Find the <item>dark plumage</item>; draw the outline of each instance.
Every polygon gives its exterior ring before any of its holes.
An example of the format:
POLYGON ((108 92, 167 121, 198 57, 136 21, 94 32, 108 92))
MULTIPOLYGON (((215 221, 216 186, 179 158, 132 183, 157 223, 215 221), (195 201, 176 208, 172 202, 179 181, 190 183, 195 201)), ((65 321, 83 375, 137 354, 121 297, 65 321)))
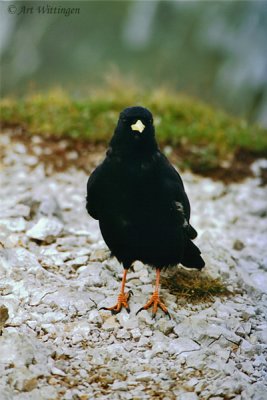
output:
MULTIPOLYGON (((120 117, 104 161, 96 168, 89 178, 87 186, 87 200, 86 207, 89 214, 94 218, 98 220, 103 237, 111 251, 123 265, 125 272, 125 281, 127 271, 134 261, 138 260, 158 269, 158 279, 161 268, 177 265, 179 263, 190 268, 202 269, 205 265, 198 248, 192 241, 197 235, 197 231, 190 225, 190 204, 180 176, 159 149, 156 141, 152 114, 147 109, 140 107, 130 107, 121 112, 120 117)), ((130 296, 125 294, 123 285, 121 292, 126 298, 125 303, 109 308, 114 312, 119 312, 123 305, 128 309, 127 300, 130 296)), ((158 298, 157 303, 165 307, 158 298)), ((154 315, 157 307, 154 307, 154 315)))

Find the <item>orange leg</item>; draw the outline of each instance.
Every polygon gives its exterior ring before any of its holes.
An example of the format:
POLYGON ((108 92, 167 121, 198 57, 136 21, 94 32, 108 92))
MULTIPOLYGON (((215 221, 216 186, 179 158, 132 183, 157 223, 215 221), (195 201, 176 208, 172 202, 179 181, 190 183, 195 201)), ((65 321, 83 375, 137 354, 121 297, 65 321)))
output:
POLYGON ((132 292, 131 290, 127 293, 124 292, 125 288, 126 278, 128 270, 126 269, 124 269, 122 280, 120 294, 119 292, 117 304, 111 307, 101 307, 100 310, 102 309, 111 311, 112 314, 116 314, 120 312, 124 306, 129 314, 130 310, 128 303, 128 299, 129 301, 131 294, 132 296, 132 292))
POLYGON ((160 299, 159 295, 160 277, 160 269, 156 269, 156 280, 155 289, 151 297, 147 303, 142 307, 138 310, 136 314, 138 314, 140 311, 149 309, 152 305, 153 306, 152 311, 152 318, 155 318, 157 311, 158 307, 167 315, 171 318, 167 308, 164 304, 160 299))

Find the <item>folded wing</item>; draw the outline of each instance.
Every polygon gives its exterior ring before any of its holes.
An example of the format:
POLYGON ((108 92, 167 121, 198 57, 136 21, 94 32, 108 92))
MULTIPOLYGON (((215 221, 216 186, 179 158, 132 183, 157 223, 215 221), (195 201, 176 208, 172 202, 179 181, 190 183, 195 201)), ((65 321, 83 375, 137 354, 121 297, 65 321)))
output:
POLYGON ((161 166, 160 170, 162 175, 162 179, 164 182, 164 186, 168 195, 169 195, 169 199, 173 207, 177 212, 177 217, 179 220, 179 222, 183 227, 189 239, 194 239, 197 235, 197 231, 191 226, 190 222, 190 212, 191 212, 189 200, 185 191, 184 187, 183 182, 179 174, 175 169, 169 162, 167 158, 161 153, 161 166))

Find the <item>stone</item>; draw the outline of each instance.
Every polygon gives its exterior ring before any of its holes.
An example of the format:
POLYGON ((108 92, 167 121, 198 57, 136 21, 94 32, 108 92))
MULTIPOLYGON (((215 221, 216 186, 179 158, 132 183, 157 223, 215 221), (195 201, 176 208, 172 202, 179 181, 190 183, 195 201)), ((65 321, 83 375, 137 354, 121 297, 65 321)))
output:
POLYGON ((13 206, 9 204, 3 205, 4 204, 0 205, 0 219, 4 218, 25 217, 29 217, 30 211, 30 207, 23 204, 14 204, 13 206))
POLYGON ((22 389, 23 392, 30 392, 37 387, 38 381, 36 377, 34 377, 29 379, 28 379, 24 381, 22 389))
POLYGON ((79 257, 78 257, 74 259, 67 262, 67 266, 68 265, 74 268, 75 269, 77 269, 82 266, 86 264, 88 260, 88 256, 81 256, 79 257))
POLYGON ((237 241, 236 239, 233 245, 233 249, 238 251, 242 250, 245 246, 243 242, 237 239, 237 241))
POLYGON ((170 354, 174 354, 179 355, 183 353, 187 353, 193 351, 195 351, 200 349, 200 347, 197 343, 190 339, 180 337, 182 338, 175 339, 172 341, 171 342, 169 346, 168 351, 170 354))
MULTIPOLYGON (((264 292, 267 260, 266 231, 266 187, 259 187, 259 179, 249 178, 242 182, 227 185, 185 171, 183 175, 187 191, 194 207, 192 223, 198 230, 197 244, 206 260, 206 277, 220 278, 235 295, 222 297, 219 293, 208 302, 199 301, 192 304, 187 297, 180 297, 169 288, 163 287, 161 294, 171 313, 171 321, 159 311, 155 320, 151 318, 151 310, 143 311, 136 317, 135 313, 148 299, 154 291, 154 270, 137 260, 129 272, 126 287, 134 293, 129 303, 131 310, 129 315, 124 308, 118 316, 98 309, 102 306, 110 306, 116 303, 123 269, 115 257, 111 257, 99 230, 99 223, 88 216, 85 207, 86 185, 88 174, 73 167, 66 171, 55 173, 37 157, 45 151, 52 155, 52 147, 41 137, 29 140, 35 148, 39 147, 33 159, 26 146, 16 154, 12 148, 16 141, 12 133, 0 132, 1 149, 0 188, 0 304, 6 307, 3 312, 4 326, 0 335, 0 396, 2 400, 92 399, 100 397, 124 400, 160 397, 165 400, 206 398, 215 400, 225 398, 266 400, 265 374, 266 359, 265 355, 267 326, 264 320, 267 298, 264 292), (60 229, 44 239, 35 239, 25 235, 43 220, 55 220, 60 229)), ((69 145, 65 139, 60 145, 74 160, 76 148, 69 151, 69 145)), ((94 154, 88 152, 89 163, 94 154)), ((181 271, 173 268, 172 273, 177 270, 177 278, 181 271)))
POLYGON ((188 379, 190 380, 186 383, 187 387, 193 388, 194 387, 199 383, 199 380, 196 378, 190 378, 192 379, 188 379))
POLYGON ((21 154, 25 154, 27 150, 25 145, 21 143, 15 143, 13 146, 13 151, 16 153, 21 154))
POLYGON ((267 330, 261 330, 263 331, 257 332, 257 337, 260 342, 263 343, 267 345, 267 330))
POLYGON ((121 382, 117 381, 115 382, 111 385, 112 389, 112 390, 117 391, 117 390, 122 391, 127 391, 128 387, 127 382, 121 382))
POLYGON ((190 392, 184 392, 179 395, 179 400, 198 400, 199 398, 196 393, 190 392))
POLYGON ((27 230, 26 234, 29 238, 44 241, 52 241, 63 232, 63 225, 61 221, 58 219, 54 217, 50 218, 46 217, 41 217, 39 221, 28 230, 27 230))
POLYGON ((119 326, 119 325, 115 317, 114 316, 110 316, 112 317, 107 318, 102 326, 103 329, 107 331, 112 331, 118 328, 119 326))
POLYGON ((19 270, 20 272, 24 270, 28 273, 35 273, 41 270, 41 266, 38 261, 37 257, 31 252, 27 250, 22 247, 17 247, 13 249, 6 249, 3 254, 9 266, 9 269, 19 270))
POLYGON ((130 339, 131 336, 129 332, 125 329, 120 329, 118 330, 116 335, 117 339, 130 339))
POLYGON ((82 281, 87 280, 91 286, 95 287, 99 287, 103 286, 104 281, 100 275, 102 271, 102 266, 98 263, 90 263, 90 264, 86 266, 82 266, 78 269, 79 279, 82 281))
POLYGON ((22 217, 16 217, 18 218, 1 219, 0 222, 0 228, 2 229, 4 228, 10 231, 11 232, 22 232, 26 230, 26 220, 22 217))
POLYGON ((117 318, 121 327, 132 330, 138 327, 138 318, 134 315, 131 312, 130 314, 126 313, 121 313, 119 314, 118 314, 117 318))
POLYGON ((72 334, 77 335, 78 335, 83 339, 88 339, 88 338, 90 334, 91 328, 89 323, 85 320, 81 320, 74 324, 73 331, 72 329, 72 334))
POLYGON ((64 265, 66 260, 67 260, 71 257, 71 253, 69 252, 59 252, 54 249, 52 250, 51 248, 51 252, 46 251, 47 249, 43 250, 45 251, 41 250, 39 257, 40 261, 41 261, 42 265, 46 266, 50 266, 52 265, 58 267, 62 266, 64 265))
POLYGON ((251 281, 250 281, 252 285, 260 291, 264 293, 267 293, 267 273, 261 272, 256 272, 258 273, 253 273, 250 277, 251 281))
POLYGON ((175 326, 174 327, 174 331, 177 335, 182 337, 185 333, 186 331, 187 336, 192 339, 199 341, 205 339, 207 336, 207 331, 209 327, 209 324, 207 320, 200 317, 201 316, 195 315, 197 316, 191 316, 175 326))
POLYGON ((49 311, 43 315, 42 320, 46 321, 48 323, 54 323, 66 319, 66 317, 65 313, 58 311, 49 311))
POLYGON ((154 354, 158 354, 166 352, 168 350, 168 346, 167 343, 161 341, 159 342, 154 342, 154 344, 152 348, 152 353, 154 354))
POLYGON ((250 333, 251 329, 251 323, 247 322, 248 323, 244 323, 241 325, 239 325, 235 331, 236 334, 242 337, 245 337, 250 333))
POLYGON ((240 347, 241 352, 244 353, 249 356, 253 356, 255 353, 255 346, 254 346, 246 340, 244 338, 241 342, 240 347))
POLYGON ((264 365, 266 362, 265 356, 263 355, 256 355, 255 358, 254 362, 253 360, 253 365, 254 367, 258 367, 264 365))
POLYGON ((172 332, 175 325, 174 321, 166 318, 160 318, 162 319, 158 320, 155 326, 156 328, 157 329, 166 335, 168 335, 172 332))
POLYGON ((91 300, 90 295, 87 291, 81 290, 77 290, 77 288, 66 287, 65 288, 63 284, 59 289, 52 292, 49 292, 41 297, 43 303, 50 305, 53 308, 58 307, 65 311, 63 314, 69 313, 71 310, 78 315, 81 314, 81 315, 87 312, 95 306, 94 302, 91 300))
POLYGON ((148 382, 152 381, 152 377, 151 373, 147 372, 143 371, 145 372, 138 373, 134 375, 135 380, 137 381, 144 382, 148 382))
POLYGON ((133 338, 133 339, 137 340, 135 339, 140 339, 141 335, 140 329, 139 328, 135 328, 130 331, 133 338))
POLYGON ((208 363, 207 359, 208 361, 207 353, 206 355, 205 351, 192 351, 188 353, 182 353, 182 356, 186 356, 186 365, 191 368, 201 370, 205 369, 208 364, 210 369, 210 364, 211 364, 210 360, 208 363))
POLYGON ((51 372, 53 375, 66 376, 66 373, 58 368, 54 367, 52 367, 51 370, 51 372))
POLYGON ((143 332, 143 336, 148 337, 152 336, 153 333, 151 329, 146 328, 143 332))
POLYGON ((90 261, 94 261, 101 262, 105 261, 110 255, 110 251, 106 249, 96 249, 90 256, 90 261))
POLYGON ((248 375, 252 375, 254 373, 254 369, 252 364, 251 361, 246 361, 242 363, 242 371, 246 373, 248 375))
POLYGON ((61 220, 62 218, 62 214, 60 206, 56 197, 52 195, 43 195, 41 196, 37 195, 33 200, 29 199, 32 209, 34 206, 35 210, 33 210, 37 216, 37 218, 46 217, 55 217, 61 220))
POLYGON ((29 334, 25 335, 21 333, 20 334, 15 331, 11 332, 6 328, 3 333, 0 337, 0 346, 1 362, 5 364, 14 364, 18 368, 31 365, 31 364, 42 363, 46 365, 46 369, 48 372, 48 356, 50 351, 49 346, 44 347, 44 344, 42 343, 33 336, 29 334))
POLYGON ((150 339, 146 337, 142 336, 141 337, 139 341, 138 340, 138 345, 140 348, 143 347, 147 347, 150 342, 150 339))
POLYGON ((266 384, 263 382, 256 382, 252 385, 244 387, 241 394, 241 400, 252 399, 262 400, 266 400, 266 384))
POLYGON ((90 310, 89 316, 88 318, 90 322, 95 323, 93 324, 101 325, 103 321, 102 317, 99 312, 98 310, 92 310, 91 312, 90 310))

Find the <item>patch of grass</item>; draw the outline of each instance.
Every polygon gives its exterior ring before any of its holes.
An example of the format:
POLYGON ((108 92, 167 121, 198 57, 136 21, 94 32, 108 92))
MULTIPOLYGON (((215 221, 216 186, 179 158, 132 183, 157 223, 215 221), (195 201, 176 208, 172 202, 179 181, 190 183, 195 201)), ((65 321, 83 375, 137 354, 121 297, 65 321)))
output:
POLYGON ((198 271, 189 271, 182 269, 178 269, 175 274, 168 277, 163 277, 161 281, 163 288, 168 288, 172 294, 177 295, 177 299, 186 298, 190 302, 209 301, 216 296, 224 297, 233 294, 228 290, 220 279, 214 279, 207 275, 198 271))
POLYGON ((267 155, 267 130, 255 125, 249 125, 245 120, 234 118, 197 100, 162 89, 151 92, 142 91, 133 84, 114 81, 106 88, 93 91, 84 99, 73 98, 60 89, 41 94, 32 94, 20 99, 3 99, 0 103, 1 122, 3 126, 20 126, 24 128, 26 134, 33 135, 41 135, 45 137, 82 139, 94 144, 105 143, 110 140, 120 111, 127 106, 136 105, 142 105, 150 109, 154 115, 157 137, 161 145, 170 145, 187 155, 181 166, 192 167, 202 173, 218 167, 223 160, 232 160, 237 152, 244 151, 259 156, 267 155))

